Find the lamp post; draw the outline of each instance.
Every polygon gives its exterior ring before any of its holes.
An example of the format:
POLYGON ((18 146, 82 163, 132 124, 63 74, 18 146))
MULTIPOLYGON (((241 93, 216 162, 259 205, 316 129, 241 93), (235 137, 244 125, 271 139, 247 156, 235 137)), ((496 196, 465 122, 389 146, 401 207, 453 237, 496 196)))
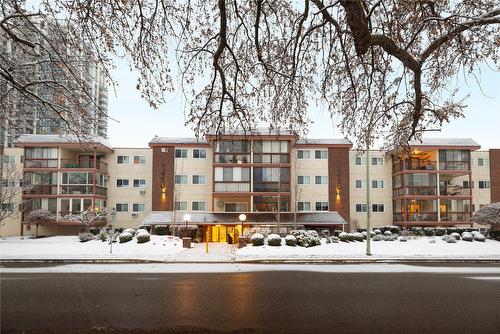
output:
POLYGON ((113 226, 116 216, 116 211, 115 207, 113 207, 110 213, 111 221, 110 242, 110 254, 112 254, 112 246, 114 238, 114 230, 113 226))
POLYGON ((186 225, 185 226, 185 230, 184 234, 187 235, 188 228, 188 224, 191 218, 189 214, 187 213, 183 215, 183 219, 184 219, 186 225))
MULTIPOLYGON (((242 229, 242 233, 243 231, 243 224, 246 220, 246 218, 247 218, 245 214, 243 214, 243 213, 239 215, 240 225, 241 223, 242 229)), ((238 236, 238 244, 239 242, 239 234, 238 236)))

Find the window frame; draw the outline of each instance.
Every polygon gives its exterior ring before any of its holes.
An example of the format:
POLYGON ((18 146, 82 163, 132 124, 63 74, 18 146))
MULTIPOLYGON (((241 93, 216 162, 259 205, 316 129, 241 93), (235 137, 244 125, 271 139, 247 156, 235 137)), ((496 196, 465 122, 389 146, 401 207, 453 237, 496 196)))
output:
POLYGON ((128 203, 117 203, 116 202, 115 207, 116 212, 121 212, 121 213, 125 212, 129 212, 128 207, 128 203), (123 207, 127 208, 125 209, 127 210, 123 210, 123 207))
POLYGON ((134 188, 146 188, 146 179, 140 178, 136 179, 133 179, 132 186, 134 188), (140 185, 136 186, 136 181, 139 181, 139 184, 140 185), (144 181, 144 183, 141 187, 141 183, 140 181, 144 181))
POLYGON ((316 201, 315 204, 315 211, 320 212, 328 212, 329 210, 329 202, 327 201, 316 201), (323 204, 326 203, 326 210, 323 210, 323 204), (318 210, 318 204, 320 205, 321 209, 318 210))
POLYGON ((119 165, 130 165, 130 156, 126 155, 117 155, 116 160, 116 164, 119 165), (120 156, 122 158, 127 158, 127 162, 126 163, 124 162, 120 163, 119 160, 120 156))
POLYGON ((146 165, 147 163, 147 157, 144 155, 134 155, 133 158, 133 164, 136 165, 146 165), (144 162, 143 163, 141 158, 144 158, 144 162), (136 162, 136 158, 138 158, 138 162, 136 162))
POLYGON ((298 201, 297 204, 297 211, 300 212, 311 212, 311 202, 309 201, 298 201), (304 209, 305 205, 306 203, 308 207, 308 209, 304 209), (301 210, 301 206, 302 204, 302 208, 301 210))
POLYGON ((205 148, 194 148, 196 149, 192 149, 192 158, 195 159, 207 159, 208 155, 207 149, 205 148), (200 156, 200 154, 203 150, 205 152, 205 156, 203 157, 200 156), (198 157, 195 157, 195 151, 199 152, 198 153, 198 157))
POLYGON ((189 184, 188 182, 189 180, 188 175, 182 174, 175 174, 174 177, 174 184, 179 185, 184 185, 189 184), (177 178, 179 177, 181 181, 182 180, 184 179, 187 181, 185 182, 177 182, 177 178))
POLYGON ((207 202, 203 201, 192 201, 191 204, 191 210, 194 211, 207 211, 207 202), (200 203, 203 203, 203 209, 200 209, 199 206, 200 203), (198 207, 195 210, 195 202, 198 207))
POLYGON ((174 159, 187 159, 189 154, 189 149, 185 148, 175 148, 174 151, 174 159), (177 152, 181 152, 180 156, 178 158, 177 153, 177 152), (185 157, 184 155, 183 152, 185 152, 185 157))
POLYGON ((310 176, 306 175, 297 175, 297 184, 300 185, 308 185, 312 184, 310 182, 310 176), (299 183, 299 178, 302 178, 302 184, 300 181, 299 183), (308 182, 306 183, 303 181, 308 180, 308 182))
POLYGON ((117 178, 115 183, 115 187, 118 188, 129 188, 130 186, 130 179, 122 178, 117 178), (127 181, 127 185, 125 186, 123 185, 123 181, 127 181), (122 181, 122 185, 120 187, 118 184, 119 181, 122 181))
POLYGON ((314 152, 314 159, 317 160, 327 160, 328 158, 328 149, 315 149, 314 152), (317 152, 320 152, 319 157, 317 157, 317 152), (324 156, 323 153, 326 152, 326 153, 324 156))
POLYGON ((297 155, 297 160, 310 160, 311 158, 311 150, 307 149, 298 149, 297 152, 296 157, 297 155), (305 158, 304 153, 307 152, 308 157, 306 157, 305 158), (299 152, 303 153, 302 154, 302 157, 299 157, 299 152))

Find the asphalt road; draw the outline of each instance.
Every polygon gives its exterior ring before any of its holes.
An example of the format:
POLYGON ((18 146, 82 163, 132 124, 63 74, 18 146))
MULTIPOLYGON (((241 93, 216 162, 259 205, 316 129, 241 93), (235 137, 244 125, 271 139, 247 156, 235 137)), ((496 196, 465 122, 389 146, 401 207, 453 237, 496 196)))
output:
POLYGON ((37 334, 40 329, 50 329, 54 332, 69 333, 75 329, 85 333, 88 329, 118 333, 120 328, 128 329, 141 328, 153 333, 162 329, 169 333, 239 332, 254 333, 479 333, 500 333, 500 274, 484 272, 473 273, 345 272, 267 271, 232 273, 1 273, 1 327, 3 333, 26 331, 37 334))

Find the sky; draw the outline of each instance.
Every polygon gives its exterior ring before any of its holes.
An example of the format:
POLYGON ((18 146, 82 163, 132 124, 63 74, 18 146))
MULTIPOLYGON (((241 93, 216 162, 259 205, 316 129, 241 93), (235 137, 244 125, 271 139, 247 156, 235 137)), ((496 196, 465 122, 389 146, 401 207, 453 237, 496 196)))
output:
MULTIPOLYGON (((109 140, 114 147, 147 147, 150 140, 156 135, 163 137, 194 137, 194 132, 184 125, 185 101, 179 90, 167 95, 167 102, 158 109, 153 109, 141 98, 139 93, 136 89, 137 74, 131 71, 124 60, 118 59, 116 63, 116 67, 112 72, 113 78, 118 84, 114 90, 111 86, 109 94, 108 112, 111 118, 108 125, 108 134, 109 140)), ((443 125, 440 132, 431 132, 423 137, 458 138, 472 138, 481 145, 481 149, 500 148, 500 73, 492 71, 485 66, 482 70, 481 81, 481 89, 471 77, 466 81, 460 76, 459 83, 459 98, 471 94, 465 102, 467 106, 464 118, 456 119, 443 125)), ((309 116, 313 123, 309 127, 309 138, 341 138, 345 136, 336 128, 337 122, 332 121, 326 107, 321 105, 312 107, 308 110, 309 116)))

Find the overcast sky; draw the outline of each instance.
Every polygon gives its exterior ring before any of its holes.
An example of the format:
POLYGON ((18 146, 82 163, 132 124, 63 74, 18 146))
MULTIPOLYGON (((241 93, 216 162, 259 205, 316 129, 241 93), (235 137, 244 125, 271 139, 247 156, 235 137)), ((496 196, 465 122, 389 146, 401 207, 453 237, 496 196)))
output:
MULTIPOLYGON (((193 137, 194 133, 184 124, 185 101, 179 91, 168 95, 168 102, 157 110, 152 109, 144 102, 135 88, 137 75, 129 70, 125 62, 118 60, 117 67, 113 72, 114 78, 118 84, 116 88, 116 94, 111 87, 109 94, 109 114, 114 119, 109 120, 109 128, 108 132, 109 140, 115 147, 147 147, 148 143, 155 135, 169 137, 193 137)), ((461 75, 459 78, 460 86, 459 98, 471 94, 466 101, 468 107, 464 118, 455 120, 448 124, 443 125, 441 132, 429 132, 426 137, 472 138, 480 144, 482 149, 495 148, 500 148, 500 74, 485 67, 480 78, 482 91, 471 77, 467 84, 461 75)), ((344 137, 336 127, 336 123, 332 122, 325 106, 310 107, 309 115, 313 122, 310 126, 309 138, 337 138, 344 137)))

